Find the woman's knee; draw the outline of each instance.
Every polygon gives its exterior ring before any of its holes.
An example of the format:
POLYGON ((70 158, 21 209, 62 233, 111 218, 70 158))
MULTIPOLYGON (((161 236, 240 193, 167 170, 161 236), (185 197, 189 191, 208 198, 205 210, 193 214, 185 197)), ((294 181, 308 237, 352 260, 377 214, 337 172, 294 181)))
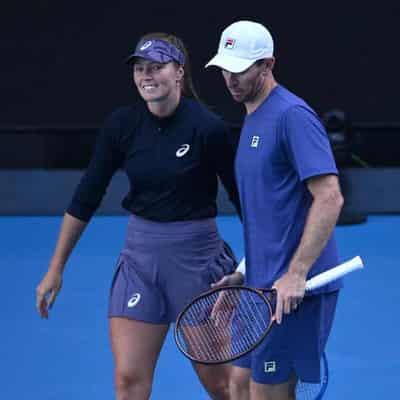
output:
POLYGON ((136 393, 139 398, 149 398, 150 396, 152 385, 152 379, 146 376, 138 369, 130 369, 128 370, 124 369, 116 368, 115 373, 115 385, 117 393, 124 394, 122 393, 127 393, 131 394, 136 393))
POLYGON ((168 325, 157 326, 138 321, 121 318, 112 318, 110 321, 110 332, 115 365, 115 386, 118 394, 117 399, 148 399, 151 389, 155 366, 161 348, 168 330, 168 325))

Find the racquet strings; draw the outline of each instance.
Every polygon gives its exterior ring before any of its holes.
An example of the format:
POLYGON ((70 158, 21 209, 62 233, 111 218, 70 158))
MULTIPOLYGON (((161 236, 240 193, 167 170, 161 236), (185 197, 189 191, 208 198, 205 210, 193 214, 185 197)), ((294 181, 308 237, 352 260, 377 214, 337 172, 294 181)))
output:
POLYGON ((328 370, 327 361, 324 353, 321 359, 320 372, 320 382, 315 383, 305 382, 299 381, 296 386, 296 400, 318 400, 322 399, 322 395, 323 395, 327 386, 328 380, 328 370))
POLYGON ((224 288, 219 291, 215 291, 199 298, 184 311, 179 320, 177 328, 177 338, 182 350, 191 358, 200 362, 220 362, 238 357, 256 345, 265 335, 271 324, 272 311, 269 303, 262 300, 256 291, 234 288, 224 288))

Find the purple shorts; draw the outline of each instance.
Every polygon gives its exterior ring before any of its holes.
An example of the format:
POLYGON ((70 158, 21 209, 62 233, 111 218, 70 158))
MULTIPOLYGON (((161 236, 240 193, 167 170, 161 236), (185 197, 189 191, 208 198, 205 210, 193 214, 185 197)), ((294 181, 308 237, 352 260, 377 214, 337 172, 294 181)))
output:
POLYGON ((157 324, 166 324, 175 321, 178 314, 194 297, 205 291, 210 289, 211 283, 215 282, 225 275, 233 272, 237 264, 234 254, 227 244, 220 237, 214 219, 195 220, 163 223, 146 220, 137 216, 131 216, 128 223, 127 238, 117 263, 117 268, 111 285, 108 317, 122 317, 157 324))
POLYGON ((318 295, 306 296, 297 310, 288 315, 283 314, 283 319, 280 325, 275 324, 268 335, 258 347, 250 353, 233 362, 236 366, 251 369, 251 376, 254 381, 261 384, 274 384, 287 382, 293 374, 304 382, 319 382, 320 376, 320 362, 333 322, 339 292, 335 291, 318 295))

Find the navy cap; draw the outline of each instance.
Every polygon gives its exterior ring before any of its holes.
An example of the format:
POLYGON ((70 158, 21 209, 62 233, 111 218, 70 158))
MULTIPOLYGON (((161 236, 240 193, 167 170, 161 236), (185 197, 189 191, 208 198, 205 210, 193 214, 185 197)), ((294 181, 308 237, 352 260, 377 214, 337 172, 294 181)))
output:
POLYGON ((164 64, 175 60, 178 64, 183 65, 185 61, 185 58, 182 52, 176 47, 170 43, 164 40, 160 39, 147 39, 139 42, 136 47, 134 53, 129 56, 126 61, 128 63, 134 62, 135 58, 139 57, 155 62, 164 64))

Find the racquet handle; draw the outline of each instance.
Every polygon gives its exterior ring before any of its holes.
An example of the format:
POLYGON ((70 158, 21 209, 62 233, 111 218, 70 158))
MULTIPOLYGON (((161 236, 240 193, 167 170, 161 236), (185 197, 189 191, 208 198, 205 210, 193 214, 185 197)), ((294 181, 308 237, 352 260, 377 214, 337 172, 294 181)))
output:
POLYGON ((358 269, 362 269, 364 265, 362 260, 358 255, 356 257, 329 270, 315 276, 306 282, 306 291, 313 290, 321 287, 353 271, 358 269))

